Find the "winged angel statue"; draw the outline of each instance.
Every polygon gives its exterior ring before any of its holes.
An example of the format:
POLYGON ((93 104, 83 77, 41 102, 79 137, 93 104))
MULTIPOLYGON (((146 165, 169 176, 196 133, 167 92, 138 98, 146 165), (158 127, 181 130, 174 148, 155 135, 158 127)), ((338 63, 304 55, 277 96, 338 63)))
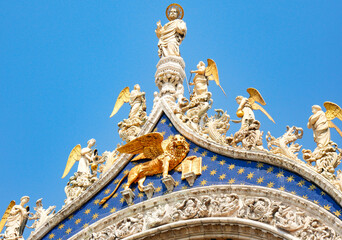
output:
POLYGON ((29 212, 29 208, 27 205, 25 208, 25 204, 27 204, 30 198, 27 196, 25 196, 21 198, 19 206, 18 204, 17 206, 14 200, 11 201, 4 214, 0 222, 0 234, 2 230, 5 225, 6 228, 5 233, 0 235, 0 238, 8 240, 23 240, 22 236, 28 219, 29 212))
POLYGON ((140 87, 137 83, 131 93, 129 87, 124 88, 120 93, 117 99, 113 110, 110 116, 111 118, 117 113, 124 103, 130 103, 131 108, 128 119, 125 119, 118 124, 119 128, 120 128, 119 133, 120 137, 125 141, 128 142, 134 139, 140 131, 142 126, 145 122, 147 118, 146 111, 146 107, 145 92, 140 92, 140 87))
POLYGON ((190 96, 190 103, 187 100, 180 103, 181 113, 177 115, 182 121, 188 123, 186 124, 194 130, 200 131, 199 126, 200 121, 201 121, 206 113, 211 107, 213 100, 211 99, 212 93, 208 91, 209 80, 214 80, 224 93, 224 91, 220 85, 217 67, 216 63, 211 59, 207 59, 208 64, 207 68, 202 60, 197 66, 197 70, 191 71, 191 73, 196 73, 192 83, 189 84, 194 86, 193 92, 190 96))
POLYGON ((305 149, 302 151, 304 160, 311 166, 312 162, 317 163, 313 167, 315 170, 331 180, 336 179, 334 174, 336 167, 340 164, 342 156, 341 149, 338 148, 337 144, 331 141, 330 128, 335 128, 342 137, 342 131, 331 121, 337 117, 338 119, 342 120, 342 110, 337 104, 330 102, 325 102, 323 106, 327 109, 325 113, 320 106, 316 105, 312 105, 312 111, 313 115, 310 116, 307 126, 313 129, 314 140, 317 145, 316 149, 312 152, 305 149))
POLYGON ((138 182, 139 191, 144 191, 144 186, 143 184, 147 176, 151 176, 159 174, 163 174, 163 178, 168 177, 168 172, 176 168, 179 171, 193 171, 197 175, 201 175, 201 158, 194 156, 185 157, 189 151, 189 144, 182 135, 172 135, 165 140, 164 139, 162 134, 156 132, 154 133, 150 133, 137 138, 123 146, 117 149, 120 153, 139 154, 131 160, 136 161, 143 159, 151 159, 151 161, 139 164, 132 168, 119 182, 115 190, 108 196, 101 200, 101 205, 105 202, 115 193, 122 182, 126 177, 128 178, 125 186, 125 190, 129 189, 132 183, 138 182), (185 161, 193 161, 194 163, 193 169, 185 168, 181 164, 185 161))

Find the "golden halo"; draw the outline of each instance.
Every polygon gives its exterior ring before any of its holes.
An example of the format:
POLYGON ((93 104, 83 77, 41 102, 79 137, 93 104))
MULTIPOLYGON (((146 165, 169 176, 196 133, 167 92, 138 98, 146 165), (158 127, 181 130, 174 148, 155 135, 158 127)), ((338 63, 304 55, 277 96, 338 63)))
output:
POLYGON ((169 13, 172 8, 176 8, 178 11, 178 15, 177 19, 183 19, 184 15, 184 11, 182 7, 178 4, 175 3, 171 4, 167 7, 166 12, 166 16, 169 21, 171 21, 171 19, 169 17, 169 13))

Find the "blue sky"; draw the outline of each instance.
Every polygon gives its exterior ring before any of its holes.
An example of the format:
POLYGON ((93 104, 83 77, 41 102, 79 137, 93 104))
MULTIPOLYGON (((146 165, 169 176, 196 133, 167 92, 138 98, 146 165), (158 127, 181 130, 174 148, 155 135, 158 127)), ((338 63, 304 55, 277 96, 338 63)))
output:
MULTIPOLYGON (((113 119, 108 119, 118 94, 126 86, 132 87, 138 82, 146 93, 148 114, 152 109, 153 92, 157 90, 154 81, 155 67, 158 61, 157 46, 158 40, 154 32, 158 20, 166 24, 165 9, 172 2, 162 1, 0 1, 0 80, 1 84, 0 97, 0 137, 2 172, 0 207, 1 215, 12 199, 18 201, 22 195, 31 196, 30 207, 34 206, 36 200, 42 197, 44 206, 56 205, 59 210, 65 198, 64 188, 68 179, 61 179, 70 150, 77 144, 85 146, 88 139, 95 138, 100 153, 113 149, 120 141, 117 131, 117 123, 128 116, 129 106, 124 106, 113 119)), ((234 98, 238 95, 248 96, 245 89, 253 86, 260 91, 267 104, 265 108, 275 120, 275 125, 260 112, 255 113, 265 135, 269 130, 276 138, 284 133, 287 125, 303 127, 305 136, 298 142, 305 148, 314 149, 312 130, 306 128, 307 119, 311 114, 311 106, 315 104, 323 105, 323 101, 332 101, 342 106, 341 86, 342 72, 342 20, 340 12, 342 3, 338 1, 304 1, 179 1, 185 10, 184 20, 187 24, 188 32, 181 46, 181 53, 186 65, 187 78, 200 60, 214 59, 218 66, 221 84, 227 96, 212 82, 209 87, 214 99, 213 109, 223 108, 234 120, 237 106, 234 98)), ((342 147, 342 138, 332 129, 332 139, 342 147)), ((228 135, 235 132, 239 126, 232 123, 228 135)), ((337 118, 334 123, 342 129, 342 124, 337 118)))

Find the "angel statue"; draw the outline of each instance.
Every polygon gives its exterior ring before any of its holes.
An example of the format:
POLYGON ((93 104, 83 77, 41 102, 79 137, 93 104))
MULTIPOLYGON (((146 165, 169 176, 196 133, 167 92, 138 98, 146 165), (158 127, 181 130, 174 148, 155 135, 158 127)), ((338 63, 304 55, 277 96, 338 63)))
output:
POLYGON ((125 119, 118 124, 119 128, 120 128, 119 133, 120 136, 123 140, 128 142, 135 138, 140 131, 142 126, 147 119, 146 109, 146 105, 145 92, 140 92, 140 85, 136 84, 131 92, 130 91, 129 87, 124 88, 120 93, 117 99, 113 110, 110 116, 111 118, 117 113, 124 103, 130 103, 131 108, 128 119, 125 119))
POLYGON ((336 179, 335 170, 341 161, 342 157, 341 149, 338 148, 337 144, 331 141, 330 128, 335 128, 342 137, 342 131, 331 121, 336 117, 342 121, 342 110, 337 104, 330 102, 325 102, 324 107, 326 108, 326 112, 323 112, 320 106, 316 105, 312 105, 312 111, 313 115, 310 116, 307 126, 313 129, 314 140, 317 145, 316 149, 312 153, 311 150, 303 149, 302 151, 303 155, 303 159, 319 173, 320 173, 327 178, 333 181, 336 179), (314 162, 316 163, 314 166, 310 165, 314 162))
POLYGON ((332 120, 336 117, 342 121, 342 110, 337 104, 330 102, 325 102, 324 105, 327 111, 323 112, 321 107, 317 105, 313 105, 312 107, 312 111, 313 115, 311 116, 310 117, 308 122, 307 127, 313 129, 314 139, 317 145, 317 147, 321 148, 327 145, 330 141, 330 128, 335 128, 340 135, 342 136, 342 132, 341 131, 331 120, 332 120))
POLYGON ((13 200, 11 201, 4 214, 0 222, 0 234, 4 226, 6 227, 5 233, 0 235, 1 238, 7 240, 21 240, 25 239, 22 237, 28 218, 29 212, 29 208, 27 205, 25 208, 25 204, 27 204, 30 198, 27 196, 23 196, 20 201, 20 205, 15 205, 15 201, 13 200))
POLYGON ((194 70, 190 72, 192 73, 196 73, 192 83, 189 84, 195 86, 193 92, 195 95, 199 96, 208 92, 209 79, 210 80, 214 80, 216 84, 220 87, 224 94, 226 95, 224 91, 219 82, 219 78, 218 73, 217 66, 214 60, 210 59, 207 59, 208 65, 206 68, 205 65, 203 61, 200 61, 198 65, 197 66, 197 70, 194 70))
POLYGON ((28 217, 29 220, 35 220, 31 227, 27 227, 33 229, 37 229, 50 219, 52 218, 55 213, 55 210, 56 206, 51 206, 47 209, 45 211, 44 207, 43 209, 42 198, 41 198, 36 201, 36 207, 34 207, 35 213, 28 217))
POLYGON ((159 40, 158 45, 159 51, 158 49, 158 54, 160 58, 164 57, 173 56, 180 56, 179 46, 185 37, 187 30, 185 22, 182 19, 184 15, 183 8, 178 4, 173 4, 169 5, 166 11, 166 15, 169 21, 169 22, 162 26, 160 21, 157 22, 157 28, 155 31, 157 36, 159 40))
POLYGON ((95 145, 96 141, 95 139, 90 139, 87 143, 87 147, 81 149, 81 145, 79 144, 74 147, 70 153, 68 159, 62 178, 68 175, 69 172, 77 160, 79 162, 77 172, 70 178, 65 190, 67 197, 66 201, 65 199, 66 204, 70 202, 97 180, 97 174, 96 170, 98 164, 102 163, 102 157, 97 155, 97 150, 91 148, 95 145))
POLYGON ((242 96, 238 96, 237 95, 236 100, 239 105, 239 106, 236 113, 239 118, 241 118, 241 121, 232 121, 235 122, 241 122, 241 126, 240 130, 245 129, 247 129, 250 124, 255 120, 255 118, 253 110, 260 110, 274 123, 275 123, 272 117, 268 114, 264 108, 262 108, 259 104, 255 103, 258 102, 263 105, 267 105, 266 104, 264 100, 258 90, 254 88, 248 88, 247 91, 250 95, 248 99, 242 96))

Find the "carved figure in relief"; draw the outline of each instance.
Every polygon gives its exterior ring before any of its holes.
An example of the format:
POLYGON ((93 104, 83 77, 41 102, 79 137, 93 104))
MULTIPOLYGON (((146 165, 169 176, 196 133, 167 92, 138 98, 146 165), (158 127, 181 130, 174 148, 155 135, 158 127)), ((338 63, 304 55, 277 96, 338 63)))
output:
POLYGON ((337 173, 336 179, 331 182, 335 185, 335 187, 341 191, 342 191, 342 171, 340 170, 338 170, 337 173))
POLYGON ((25 208, 25 204, 27 204, 30 198, 27 196, 23 196, 20 201, 20 205, 15 205, 15 201, 14 200, 10 203, 5 212, 1 220, 0 225, 0 234, 4 226, 6 227, 5 233, 0 235, 3 239, 8 240, 23 240, 22 236, 28 219, 29 212, 29 208, 27 205, 25 208))
POLYGON ((115 230, 118 237, 123 238, 125 237, 139 232, 142 231, 144 222, 143 215, 141 214, 136 214, 135 216, 126 218, 119 222, 116 226, 115 230))
POLYGON ((307 221, 302 231, 298 231, 296 235, 298 237, 303 240, 319 240, 323 239, 327 240, 331 240, 335 239, 336 235, 335 231, 332 229, 328 227, 318 220, 316 219, 312 219, 308 221, 307 221))
POLYGON ((124 120, 118 123, 119 129, 119 134, 122 140, 128 142, 134 139, 138 135, 141 130, 141 128, 147 119, 146 109, 146 105, 145 92, 140 92, 140 85, 136 84, 131 92, 130 91, 129 87, 124 88, 120 93, 118 97, 113 110, 110 116, 111 118, 117 113, 124 103, 130 103, 131 108, 128 119, 124 119, 124 120))
POLYGON ((298 159, 298 153, 300 149, 302 146, 297 143, 296 144, 294 143, 297 139, 301 139, 303 135, 303 130, 304 129, 293 126, 291 128, 287 125, 287 130, 285 134, 282 136, 276 139, 275 137, 271 136, 270 132, 267 133, 266 139, 268 144, 267 146, 271 153, 276 154, 287 157, 296 161, 302 163, 302 161, 298 159))
POLYGON ((29 227, 27 228, 37 229, 45 223, 54 216, 56 206, 51 206, 47 209, 44 209, 43 206, 42 202, 42 198, 36 201, 36 207, 34 207, 35 213, 28 217, 29 220, 35 220, 31 227, 29 227))
POLYGON ((137 138, 116 150, 122 153, 136 154, 140 154, 131 161, 135 161, 143 159, 152 159, 152 160, 135 166, 121 179, 116 188, 110 195, 101 200, 100 205, 105 202, 114 194, 124 178, 128 176, 127 182, 125 186, 125 190, 129 189, 131 184, 138 181, 138 187, 140 191, 143 191, 144 186, 143 184, 147 176, 151 176, 159 174, 163 174, 164 178, 168 176, 168 172, 178 166, 184 159, 191 160, 196 160, 197 156, 191 156, 186 158, 186 156, 189 151, 189 145, 183 136, 179 135, 171 136, 167 139, 163 141, 163 135, 160 133, 150 133, 137 138))
POLYGON ((239 217, 246 218, 253 220, 264 222, 268 222, 271 204, 270 200, 266 198, 252 198, 254 199, 249 199, 245 200, 244 206, 241 208, 238 214, 239 217))
POLYGON ((230 116, 225 112, 221 109, 215 109, 216 113, 215 115, 209 118, 208 119, 207 114, 206 114, 204 118, 204 125, 203 125, 201 133, 204 134, 208 134, 209 137, 213 140, 219 143, 225 143, 226 141, 226 134, 230 127, 229 120, 230 122, 230 116))
POLYGON ((253 124, 253 120, 255 120, 255 118, 253 110, 260 110, 274 123, 275 123, 272 117, 258 104, 255 102, 258 102, 263 105, 267 105, 266 104, 264 100, 258 90, 254 88, 248 88, 247 91, 251 97, 247 98, 246 98, 242 96, 238 96, 237 95, 236 100, 239 105, 238 109, 237 110, 237 116, 242 119, 240 120, 242 121, 233 121, 236 122, 241 122, 241 126, 240 130, 243 129, 247 129, 250 124, 253 124))
POLYGON ((274 218, 272 222, 275 226, 281 229, 285 230, 289 232, 293 232, 298 230, 304 227, 305 222, 306 218, 305 213, 301 211, 297 208, 298 209, 293 209, 292 207, 281 205, 275 213, 274 218))
POLYGON ((161 57, 176 56, 180 56, 179 46, 184 39, 187 31, 186 24, 182 19, 184 15, 183 9, 180 5, 176 4, 172 4, 168 6, 166 11, 166 15, 169 21, 169 22, 162 26, 160 21, 157 22, 157 27, 155 31, 157 36, 159 40, 158 45, 159 51, 158 49, 158 54, 161 59, 161 57))

